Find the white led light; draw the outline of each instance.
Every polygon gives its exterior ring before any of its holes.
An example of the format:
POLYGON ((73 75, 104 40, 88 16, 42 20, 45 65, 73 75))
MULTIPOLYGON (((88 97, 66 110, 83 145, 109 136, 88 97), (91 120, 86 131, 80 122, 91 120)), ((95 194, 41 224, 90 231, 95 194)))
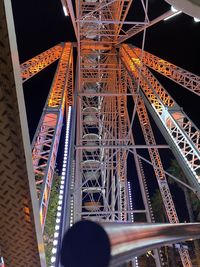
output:
POLYGON ((54 240, 53 243, 54 246, 57 246, 58 242, 57 240, 54 240))
POLYGON ((67 10, 67 9, 64 5, 63 7, 64 15, 67 16, 69 16, 67 10))
POLYGON ((59 233, 57 232, 54 233, 54 238, 57 238, 59 235, 59 233))
POLYGON ((57 224, 60 223, 60 218, 57 218, 56 221, 57 224))
POLYGON ((53 248, 52 250, 52 254, 56 254, 57 250, 57 248, 53 248))
POLYGON ((60 206, 58 206, 57 209, 59 211, 61 211, 62 207, 60 206))
POLYGON ((171 11, 174 12, 178 12, 178 11, 175 7, 171 6, 171 11))
POLYGON ((194 17, 194 22, 200 22, 200 19, 196 17, 194 17))
POLYGON ((51 257, 51 263, 53 263, 57 260, 56 259, 53 255, 53 257, 51 257))
MULTIPOLYGON (((69 130, 70 125, 71 107, 69 107, 68 117, 67 122, 66 129, 65 144, 63 160, 62 173, 61 178, 61 182, 59 194, 59 199, 57 209, 57 214, 55 230, 54 234, 54 238, 53 243, 54 247, 52 250, 52 254, 54 255, 56 254, 57 250, 58 240, 57 240, 59 236, 60 223, 61 219, 60 219, 62 212, 61 214, 62 208, 62 203, 64 190, 65 179, 67 167, 68 148, 69 130)), ((55 263, 56 259, 56 257, 54 256, 51 257, 51 262, 54 263, 55 263)), ((72 222, 70 219, 70 223, 72 222)), ((70 226, 72 225, 71 223, 70 226)))
POLYGON ((55 228, 56 231, 58 231, 60 227, 59 225, 56 225, 55 228))

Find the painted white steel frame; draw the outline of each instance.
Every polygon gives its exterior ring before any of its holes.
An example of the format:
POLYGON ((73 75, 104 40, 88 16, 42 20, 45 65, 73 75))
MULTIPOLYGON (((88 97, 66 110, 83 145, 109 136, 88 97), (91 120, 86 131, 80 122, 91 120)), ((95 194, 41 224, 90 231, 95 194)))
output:
MULTIPOLYGON (((188 180, 196 187, 198 192, 200 191, 200 179, 199 175, 200 163, 200 153, 199 148, 200 144, 199 131, 192 121, 188 117, 162 86, 148 69, 144 66, 142 66, 142 78, 140 81, 140 85, 143 91, 151 106, 154 110, 165 128, 170 136, 173 143, 179 151, 180 158, 185 164, 190 171, 191 175, 188 180)), ((128 69, 138 78, 139 69, 141 65, 140 60, 134 52, 132 45, 122 45, 121 54, 128 69)))
MULTIPOLYGON (((76 172, 75 183, 75 199, 82 197, 82 204, 78 199, 75 203, 77 219, 84 218, 79 216, 81 215, 85 218, 104 220, 126 220, 126 190, 125 186, 126 180, 126 158, 127 150, 124 142, 126 142, 125 136, 128 130, 125 121, 122 123, 123 112, 125 103, 124 96, 106 96, 106 91, 113 92, 120 90, 117 78, 117 73, 116 69, 103 73, 105 78, 101 78, 102 74, 99 75, 96 69, 88 69, 86 63, 84 63, 85 68, 82 67, 81 78, 83 85, 81 88, 81 96, 79 96, 79 115, 77 116, 78 128, 81 135, 78 144, 77 156, 79 154, 80 160, 76 162, 76 168, 80 170, 76 172), (90 89, 103 91, 105 95, 100 97, 92 96, 84 96, 84 92, 90 89), (92 75, 92 80, 88 80, 92 75)), ((110 56, 115 62, 115 56, 113 52, 105 56, 99 53, 99 65, 104 66, 111 65, 110 56)), ((87 55, 83 55, 84 62, 88 62, 92 54, 87 55)))
MULTIPOLYGON (((200 96, 200 77, 192 73, 173 64, 154 55, 145 51, 143 51, 143 63, 147 66, 175 82, 194 93, 200 96)), ((140 58, 141 56, 142 50, 138 48, 134 47, 134 51, 140 58)))
POLYGON ((139 23, 136 25, 135 25, 125 32, 125 34, 119 37, 117 41, 117 44, 121 44, 122 43, 128 39, 141 32, 145 30, 145 29, 150 27, 163 20, 173 14, 175 14, 176 13, 171 10, 168 11, 156 18, 151 21, 146 21, 146 23, 139 23))
POLYGON ((31 78, 35 75, 54 62, 59 59, 62 53, 64 44, 62 43, 59 44, 34 57, 28 60, 20 65, 21 70, 22 80, 24 82, 31 78))
MULTIPOLYGON (((151 160, 155 173, 158 183, 162 198, 165 206, 169 221, 172 223, 177 223, 179 222, 178 218, 172 198, 168 185, 165 174, 159 154, 158 149, 156 148, 148 148, 151 160)), ((142 96, 138 98, 136 103, 137 107, 137 112, 145 140, 148 145, 156 144, 155 140, 151 126, 142 96)), ((137 59, 135 59, 134 66, 130 59, 128 61, 125 55, 124 57, 124 50, 122 53, 122 59, 124 59, 124 63, 129 71, 131 72, 133 78, 140 83, 141 86, 144 82, 142 80, 146 77, 142 67, 142 78, 139 79, 139 70, 138 66, 140 66, 137 59)), ((183 265, 184 266, 192 266, 188 251, 186 249, 180 248, 179 251, 183 265)), ((130 86, 128 87, 133 89, 132 93, 136 93, 137 87, 130 86)), ((173 102, 168 99, 166 102, 172 104, 173 102)), ((148 79, 147 84, 152 79, 148 79)), ((164 96, 160 96, 163 97, 167 95, 164 92, 164 96)), ((144 86, 141 88, 145 91, 144 86)), ((130 85, 131 83, 134 81, 130 81, 130 85)), ((135 99, 134 95, 132 99, 135 99)), ((131 53, 132 58, 133 60, 133 56, 131 53)), ((156 105, 160 108, 158 104, 156 105)))
POLYGON ((75 212, 74 211, 75 221, 82 218, 88 218, 96 220, 126 220, 127 215, 124 213, 127 209, 126 194, 126 163, 126 150, 123 146, 124 139, 127 132, 127 126, 121 122, 125 103, 125 96, 126 94, 120 86, 117 59, 115 50, 111 50, 111 46, 115 43, 120 31, 132 1, 113 1, 108 4, 103 4, 97 1, 77 1, 76 6, 78 32, 79 76, 79 85, 77 107, 77 140, 75 180, 74 202, 75 212), (112 148, 104 147, 106 145, 112 145, 117 146, 112 148))
POLYGON ((72 47, 71 43, 66 43, 63 50, 52 85, 51 89, 44 108, 43 112, 34 137, 32 144, 32 148, 33 164, 35 175, 37 190, 39 199, 40 215, 41 224, 43 229, 44 229, 45 220, 47 211, 49 198, 54 171, 56 160, 57 153, 60 137, 62 126, 67 92, 66 91, 68 87, 72 88, 72 66, 71 62, 72 52, 72 47))

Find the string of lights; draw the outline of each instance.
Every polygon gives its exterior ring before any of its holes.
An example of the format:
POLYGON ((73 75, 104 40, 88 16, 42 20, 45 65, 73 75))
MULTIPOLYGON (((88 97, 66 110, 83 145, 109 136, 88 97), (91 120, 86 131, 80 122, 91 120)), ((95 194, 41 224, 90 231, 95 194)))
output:
POLYGON ((62 210, 63 206, 64 190, 65 185, 66 181, 67 165, 68 158, 69 144, 69 135, 71 116, 71 106, 69 106, 67 118, 66 130, 65 135, 65 141, 64 152, 62 169, 60 187, 59 194, 59 198, 58 202, 56 220, 54 236, 52 252, 51 260, 51 264, 53 264, 49 267, 55 267, 57 250, 61 223, 62 210))
MULTIPOLYGON (((129 201, 130 211, 134 210, 133 209, 132 195, 131 190, 131 186, 129 180, 128 182, 128 191, 129 201)), ((133 259, 133 263, 135 267, 139 267, 138 257, 136 257, 133 259)), ((130 218, 129 218, 132 223, 134 223, 134 213, 130 213, 130 218)))

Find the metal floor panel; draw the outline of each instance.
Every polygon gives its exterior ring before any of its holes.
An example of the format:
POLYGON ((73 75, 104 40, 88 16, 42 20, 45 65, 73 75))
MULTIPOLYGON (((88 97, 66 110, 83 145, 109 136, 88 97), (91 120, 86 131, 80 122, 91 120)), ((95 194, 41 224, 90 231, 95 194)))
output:
POLYGON ((39 208, 38 201, 36 197, 36 192, 33 172, 30 146, 22 86, 19 69, 17 49, 12 16, 10 0, 0 1, 0 249, 1 253, 4 258, 6 267, 35 267, 46 266, 44 256, 44 249, 40 224, 39 221, 39 208))

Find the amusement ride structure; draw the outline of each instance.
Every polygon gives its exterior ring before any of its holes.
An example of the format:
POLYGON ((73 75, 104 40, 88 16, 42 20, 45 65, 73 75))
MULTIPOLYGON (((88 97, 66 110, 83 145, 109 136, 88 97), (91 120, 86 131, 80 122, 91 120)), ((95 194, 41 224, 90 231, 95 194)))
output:
MULTIPOLYGON (((200 95, 200 77, 173 64, 144 51, 145 29, 179 12, 173 8, 150 22, 148 15, 148 1, 141 1, 144 15, 144 21, 125 21, 133 0, 111 0, 107 1, 91 0, 80 0, 75 2, 75 8, 70 0, 62 0, 65 11, 69 11, 78 43, 61 43, 20 65, 20 70, 13 55, 17 51, 11 12, 10 1, 5 0, 1 5, 2 37, 2 52, 7 48, 8 53, 1 53, 2 63, 6 61, 11 78, 7 80, 3 75, 5 88, 17 88, 12 100, 16 107, 9 105, 10 97, 1 98, 1 114, 4 119, 3 106, 6 102, 6 110, 14 108, 19 117, 11 123, 9 113, 6 120, 2 119, 1 133, 6 133, 7 125, 13 124, 10 138, 2 134, 7 147, 2 144, 2 160, 4 167, 0 167, 2 173, 0 202, 3 216, 0 220, 1 235, 0 240, 1 253, 4 258, 5 266, 45 266, 42 234, 45 224, 61 133, 63 127, 65 132, 65 143, 55 230, 52 254, 52 266, 61 266, 59 262, 59 254, 62 238, 66 230, 76 222, 82 220, 111 223, 115 222, 135 224, 135 214, 142 214, 147 223, 155 223, 147 186, 144 168, 148 164, 154 172, 164 205, 169 224, 178 224, 179 220, 176 209, 168 184, 167 174, 177 181, 177 178, 167 172, 163 167, 160 150, 171 150, 187 178, 188 183, 179 182, 200 197, 200 131, 153 74, 157 72, 177 83, 198 96, 200 95), (24 109, 23 96, 20 92, 21 84, 41 71, 58 59, 57 68, 42 115, 32 142, 32 163, 30 160, 26 118, 24 109), (140 188, 144 208, 136 211, 132 204, 130 172, 134 172, 140 188), (157 144, 151 124, 152 117, 168 144, 157 144), (129 38, 143 31, 143 46, 139 48, 127 43, 129 38), (136 142, 138 132, 143 138, 143 144, 136 142), (74 50, 77 50, 77 62, 73 59, 74 50), (14 163, 16 156, 21 163, 14 163), (134 171, 128 165, 131 160, 134 171), (124 30, 124 25, 128 25, 130 29, 124 30), (32 168, 35 175, 34 185, 32 168), (14 169, 11 164, 16 164, 14 169), (19 141, 15 139, 15 133, 19 141), (21 127, 26 129, 21 131, 21 127)), ((163 266, 162 257, 159 249, 159 244, 165 245, 199 237, 199 231, 188 227, 186 233, 180 231, 179 236, 173 237, 168 238, 158 233, 158 243, 151 246, 156 267, 163 266)), ((187 247, 180 246, 178 249, 183 267, 193 266, 187 247)), ((137 251, 132 257, 124 258, 131 266, 138 266, 137 251)), ((10 94, 4 89, 6 97, 10 94)))

